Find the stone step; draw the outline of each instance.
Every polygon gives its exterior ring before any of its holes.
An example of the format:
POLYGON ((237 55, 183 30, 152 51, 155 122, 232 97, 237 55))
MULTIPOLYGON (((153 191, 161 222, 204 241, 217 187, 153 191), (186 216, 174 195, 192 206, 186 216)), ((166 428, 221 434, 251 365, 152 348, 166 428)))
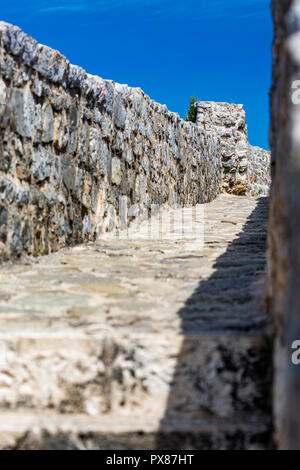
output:
POLYGON ((206 206, 206 235, 203 250, 189 242, 105 240, 64 250, 35 261, 31 259, 14 266, 4 266, 0 271, 0 422, 1 436, 15 436, 10 444, 1 444, 3 448, 105 448, 114 449, 157 448, 176 449, 269 448, 270 439, 272 348, 264 303, 265 229, 255 212, 263 204, 251 199, 224 197, 206 206), (222 223, 225 217, 234 223, 222 223))
POLYGON ((92 417, 84 415, 59 415, 53 412, 33 413, 16 412, 12 413, 0 413, 0 449, 17 450, 143 450, 263 450, 272 448, 271 431, 271 423, 267 417, 253 415, 241 416, 231 420, 199 418, 195 419, 166 419, 161 421, 157 418, 133 416, 121 417, 116 416, 92 417))
POLYGON ((151 332, 144 328, 108 328, 104 325, 89 325, 59 330, 52 326, 44 329, 25 330, 0 332, 0 409, 52 409, 64 413, 86 413, 92 415, 104 415, 109 412, 127 415, 133 412, 138 415, 155 414, 161 418, 175 413, 180 415, 206 413, 214 416, 233 417, 236 412, 251 411, 267 413, 270 409, 269 385, 271 380, 270 373, 271 347, 268 339, 262 334, 236 333, 232 331, 215 333, 187 331, 184 335, 171 329, 151 332))

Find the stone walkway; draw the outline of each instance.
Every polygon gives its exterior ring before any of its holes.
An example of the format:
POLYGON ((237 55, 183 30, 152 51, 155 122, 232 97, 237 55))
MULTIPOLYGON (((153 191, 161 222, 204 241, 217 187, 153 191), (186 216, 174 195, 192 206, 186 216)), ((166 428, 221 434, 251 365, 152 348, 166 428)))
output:
POLYGON ((116 239, 108 237, 91 244, 72 248, 35 260, 31 259, 17 265, 3 267, 0 272, 0 448, 82 448, 129 449, 270 448, 270 415, 271 347, 268 337, 269 324, 265 315, 263 297, 264 288, 267 200, 223 195, 204 207, 204 247, 199 246, 199 240, 142 240, 131 230, 130 239, 116 239))

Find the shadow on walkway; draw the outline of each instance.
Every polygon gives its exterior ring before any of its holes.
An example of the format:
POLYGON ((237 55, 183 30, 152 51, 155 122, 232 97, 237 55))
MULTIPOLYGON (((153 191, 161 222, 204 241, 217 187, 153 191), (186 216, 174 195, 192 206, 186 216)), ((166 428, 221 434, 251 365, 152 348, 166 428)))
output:
POLYGON ((266 243, 268 208, 268 198, 261 198, 243 228, 242 232, 229 245, 226 252, 219 257, 214 265, 215 271, 209 279, 201 282, 193 294, 178 313, 181 319, 181 327, 184 338, 176 369, 174 374, 166 411, 157 440, 157 449, 231 449, 266 448, 270 447, 271 432, 270 421, 271 410, 272 348, 268 333, 270 324, 266 314, 264 301, 266 266, 266 243))

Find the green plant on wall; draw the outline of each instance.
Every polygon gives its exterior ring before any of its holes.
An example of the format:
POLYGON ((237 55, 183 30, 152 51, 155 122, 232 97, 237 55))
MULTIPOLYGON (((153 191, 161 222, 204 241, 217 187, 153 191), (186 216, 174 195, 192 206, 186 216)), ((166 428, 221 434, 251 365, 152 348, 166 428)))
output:
POLYGON ((195 123, 196 123, 197 117, 197 109, 196 104, 198 100, 197 97, 193 96, 191 96, 189 102, 190 102, 190 106, 186 117, 185 120, 188 121, 195 123))

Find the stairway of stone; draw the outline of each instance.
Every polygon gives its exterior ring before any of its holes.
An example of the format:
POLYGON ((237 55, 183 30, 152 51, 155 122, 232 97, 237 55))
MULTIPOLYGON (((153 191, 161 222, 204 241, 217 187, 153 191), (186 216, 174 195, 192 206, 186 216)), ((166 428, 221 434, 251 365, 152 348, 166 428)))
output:
POLYGON ((220 449, 268 449, 272 447, 271 394, 271 358, 270 325, 265 313, 264 300, 267 200, 223 195, 211 203, 200 206, 192 227, 186 226, 182 237, 151 239, 136 228, 126 237, 107 236, 97 242, 71 248, 37 259, 25 259, 17 264, 3 266, 0 271, 0 449, 165 449, 169 450, 220 449), (204 243, 190 235, 195 232, 195 223, 199 236, 204 229, 204 243))

